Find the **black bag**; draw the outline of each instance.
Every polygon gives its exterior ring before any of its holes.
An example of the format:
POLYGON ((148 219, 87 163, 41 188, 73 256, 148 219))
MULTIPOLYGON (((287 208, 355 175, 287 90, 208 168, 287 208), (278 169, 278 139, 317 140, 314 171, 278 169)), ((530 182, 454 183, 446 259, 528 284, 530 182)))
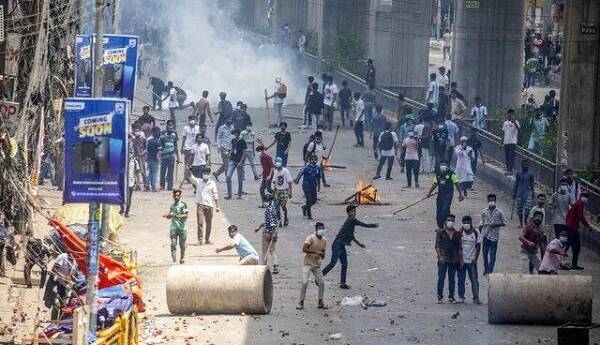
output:
POLYGON ((393 149, 394 145, 394 141, 393 134, 390 132, 384 132, 381 138, 379 145, 380 149, 385 151, 393 149))

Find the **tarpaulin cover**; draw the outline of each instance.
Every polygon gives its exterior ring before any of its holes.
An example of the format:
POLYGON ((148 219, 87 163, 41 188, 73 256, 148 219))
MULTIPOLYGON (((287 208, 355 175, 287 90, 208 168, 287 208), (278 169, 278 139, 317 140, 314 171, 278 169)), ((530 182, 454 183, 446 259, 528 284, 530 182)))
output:
MULTIPOLYGON (((99 290, 121 284, 130 289, 139 312, 144 312, 144 305, 142 299, 142 287, 141 280, 124 265, 108 256, 99 254, 99 290)), ((54 226, 60 233, 62 241, 69 251, 71 255, 77 263, 79 269, 86 275, 88 270, 87 263, 87 243, 83 241, 65 225, 56 219, 50 220, 50 225, 54 226)))
MULTIPOLYGON (((57 209, 52 217, 65 225, 78 224, 87 224, 89 216, 89 204, 65 204, 57 209)), ((123 218, 119 213, 118 208, 114 206, 110 206, 109 228, 109 238, 112 239, 116 238, 117 231, 125 224, 123 218)))

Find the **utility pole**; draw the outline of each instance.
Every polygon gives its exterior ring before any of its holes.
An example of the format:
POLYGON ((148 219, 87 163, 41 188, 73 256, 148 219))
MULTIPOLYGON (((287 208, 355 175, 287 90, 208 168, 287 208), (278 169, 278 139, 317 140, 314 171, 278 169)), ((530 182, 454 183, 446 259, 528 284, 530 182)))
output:
POLYGON ((441 19, 442 13, 442 0, 437 0, 437 8, 436 25, 437 33, 436 31, 437 37, 435 38, 440 39, 441 37, 441 29, 442 17, 441 19))
MULTIPOLYGON (((96 296, 98 282, 98 270, 99 244, 98 240, 100 211, 100 205, 96 202, 92 202, 89 206, 88 243, 88 274, 86 282, 87 291, 86 298, 88 310, 88 336, 95 338, 97 321, 96 296)), ((94 72, 94 98, 101 98, 103 93, 103 56, 104 16, 106 4, 106 0, 96 0, 95 5, 95 40, 93 40, 94 48, 94 72)))
POLYGON ((120 32, 120 6, 121 0, 113 0, 112 7, 112 33, 115 34, 119 34, 120 32))

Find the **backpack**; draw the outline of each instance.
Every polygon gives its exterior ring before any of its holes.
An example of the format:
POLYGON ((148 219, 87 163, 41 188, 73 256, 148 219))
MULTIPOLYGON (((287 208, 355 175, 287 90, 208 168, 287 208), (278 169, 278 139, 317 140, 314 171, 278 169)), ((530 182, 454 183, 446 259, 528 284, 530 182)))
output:
POLYGON ((394 140, 392 132, 384 132, 381 138, 379 145, 380 149, 385 151, 390 150, 394 147, 394 140))
POLYGON ((303 154, 304 160, 306 163, 309 161, 310 155, 311 157, 314 153, 316 149, 316 143, 312 140, 308 142, 303 146, 303 154), (313 149, 309 152, 308 153, 308 148, 312 142, 313 144, 314 142, 313 149))
POLYGON ((282 99, 286 98, 287 94, 287 85, 283 83, 281 83, 277 90, 278 97, 282 99))

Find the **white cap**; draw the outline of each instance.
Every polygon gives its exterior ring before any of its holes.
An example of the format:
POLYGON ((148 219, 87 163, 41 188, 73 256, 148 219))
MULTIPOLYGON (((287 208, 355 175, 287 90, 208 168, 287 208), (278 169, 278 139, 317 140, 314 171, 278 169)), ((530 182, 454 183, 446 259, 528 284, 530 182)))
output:
POLYGON ((275 80, 277 82, 281 82, 281 77, 276 77, 275 80))
POLYGON ((469 139, 465 136, 462 136, 460 139, 461 143, 462 141, 466 141, 469 139))

